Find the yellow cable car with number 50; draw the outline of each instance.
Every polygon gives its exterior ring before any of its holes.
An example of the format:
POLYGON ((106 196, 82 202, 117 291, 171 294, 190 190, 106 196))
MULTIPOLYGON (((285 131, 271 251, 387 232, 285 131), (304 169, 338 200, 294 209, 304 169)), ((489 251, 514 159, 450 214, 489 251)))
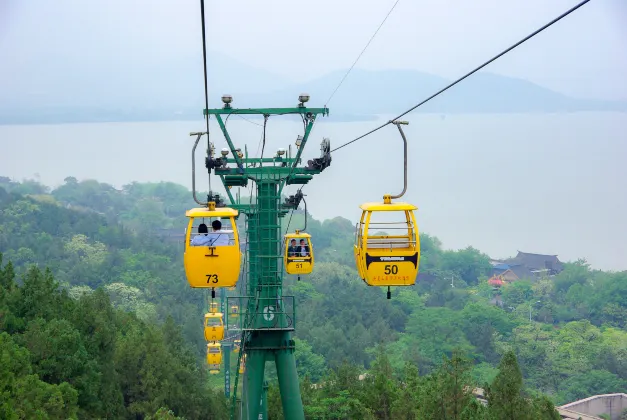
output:
POLYGON ((414 214, 417 207, 411 204, 400 202, 392 203, 392 198, 399 198, 404 195, 407 189, 407 141, 400 125, 407 125, 402 121, 391 121, 399 130, 404 142, 404 189, 400 194, 395 196, 388 194, 383 196, 384 201, 376 203, 366 203, 360 206, 362 213, 360 221, 357 225, 354 249, 354 254, 358 273, 367 285, 388 287, 387 298, 391 298, 390 286, 410 286, 415 284, 419 268, 420 252, 419 234, 414 214))
POLYGON ((360 277, 370 286, 407 286, 414 285, 418 271, 420 255, 420 247, 418 239, 418 232, 413 211, 417 209, 413 204, 384 202, 385 203, 366 203, 361 206, 362 214, 357 230, 356 241, 354 249, 356 262, 360 277), (372 219, 372 215, 380 212, 390 216, 402 215, 402 221, 376 223, 372 219), (398 229, 402 231, 393 233, 373 231, 383 225, 385 230, 398 229))
MULTIPOLYGON (((186 233, 185 244, 184 262, 186 276, 190 286, 196 288, 234 287, 238 281, 241 259, 237 229, 235 219, 238 215, 238 211, 231 208, 216 208, 214 203, 209 203, 208 208, 195 208, 186 212, 189 221, 186 233), (220 219, 229 219, 230 225, 226 229, 222 229, 222 223, 220 219), (202 222, 195 226, 195 223, 199 218, 202 222), (199 234, 193 236, 195 227, 199 234), (206 222, 211 226, 209 229, 206 222)), ((212 290, 212 297, 215 297, 215 290, 212 290)))

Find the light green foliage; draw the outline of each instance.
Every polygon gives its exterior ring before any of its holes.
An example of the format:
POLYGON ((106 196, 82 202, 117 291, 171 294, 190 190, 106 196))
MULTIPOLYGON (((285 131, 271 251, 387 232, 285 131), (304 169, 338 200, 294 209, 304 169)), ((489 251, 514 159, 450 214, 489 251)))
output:
POLYGON ((178 417, 174 415, 173 411, 163 407, 162 407, 152 416, 146 416, 146 420, 184 420, 184 418, 182 417, 178 417))
POLYGON ((544 278, 546 279, 541 279, 532 284, 532 289, 534 296, 540 300, 546 300, 550 299, 555 290, 555 282, 549 278, 544 278))
POLYGON ((406 337, 412 345, 418 348, 423 362, 428 366, 433 366, 439 363, 443 354, 450 356, 454 349, 460 349, 465 352, 471 352, 473 348, 463 332, 463 321, 459 313, 447 308, 427 308, 427 309, 415 311, 408 319, 406 329, 407 333, 406 337))
POLYGON ((316 354, 312 351, 312 347, 306 341, 295 338, 295 345, 297 350, 295 354, 296 363, 299 377, 308 377, 315 382, 317 382, 322 378, 325 373, 326 367, 324 357, 318 354, 316 354))
POLYGON ((495 337, 499 336, 503 337, 507 337, 517 323, 504 311, 496 307, 485 302, 479 303, 468 303, 460 313, 463 330, 467 339, 479 352, 484 360, 494 363, 499 359, 498 354, 495 344, 495 337))
POLYGON ((510 306, 516 306, 523 305, 533 296, 532 283, 527 280, 521 280, 502 286, 502 298, 505 305, 510 306))
POLYGON ((40 209, 38 205, 34 201, 28 200, 20 200, 12 203, 8 206, 3 209, 2 213, 7 219, 12 218, 18 218, 22 216, 26 216, 35 213, 39 213, 40 209))
POLYGON ((97 242, 90 244, 86 235, 79 234, 72 237, 65 245, 65 249, 72 258, 77 262, 83 262, 92 265, 98 265, 103 263, 107 256, 107 250, 105 245, 99 242, 97 242))
POLYGON ((440 259, 440 263, 443 270, 456 273, 462 281, 469 285, 474 285, 478 283, 478 279, 491 271, 490 257, 471 247, 457 251, 443 251, 440 259))
POLYGON ((82 285, 78 286, 74 286, 68 289, 68 295, 74 299, 80 299, 83 295, 92 293, 93 289, 88 286, 82 285))
POLYGON ((138 317, 143 320, 157 319, 157 313, 155 305, 146 301, 144 298, 144 293, 139 289, 135 287, 129 286, 123 283, 111 283, 104 288, 110 295, 114 306, 126 311, 135 312, 138 317))
POLYGON ((438 238, 424 233, 420 233, 421 256, 420 265, 420 270, 427 271, 435 269, 439 267, 442 250, 442 244, 438 238))
POLYGON ((499 370, 488 363, 484 362, 476 364, 472 369, 471 374, 474 383, 481 387, 485 386, 485 384, 490 383, 494 380, 499 371, 499 370))
POLYGON ((621 390, 627 390, 627 381, 620 378, 616 375, 604 370, 592 370, 584 373, 578 373, 567 378, 561 386, 560 396, 560 400, 565 401, 574 401, 585 398, 592 395, 614 393, 621 390))

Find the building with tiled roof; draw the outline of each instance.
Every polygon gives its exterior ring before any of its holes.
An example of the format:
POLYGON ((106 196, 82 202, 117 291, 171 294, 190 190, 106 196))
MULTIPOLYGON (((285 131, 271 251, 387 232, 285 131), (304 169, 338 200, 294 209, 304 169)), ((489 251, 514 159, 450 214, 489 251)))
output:
POLYGON ((551 255, 530 253, 518 251, 517 256, 504 261, 503 262, 511 266, 523 266, 537 277, 540 277, 544 274, 551 275, 555 275, 564 270, 564 264, 558 259, 557 255, 551 255))

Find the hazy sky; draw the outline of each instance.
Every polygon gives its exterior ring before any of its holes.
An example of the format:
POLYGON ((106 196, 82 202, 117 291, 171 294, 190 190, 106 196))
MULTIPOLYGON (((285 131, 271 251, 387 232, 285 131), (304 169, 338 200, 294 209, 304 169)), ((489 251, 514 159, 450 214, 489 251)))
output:
MULTIPOLYGON (((152 55, 173 58, 201 54, 200 2, 195 0, 0 0, 0 60, 22 60, 26 66, 33 55, 52 55, 59 58, 104 56, 124 60, 129 66, 152 55)), ((350 65, 396 0, 320 0, 310 3, 291 0, 242 0, 218 1, 206 0, 207 48, 229 55, 244 63, 284 75, 287 81, 304 81, 350 65)), ((401 0, 357 67, 372 69, 401 68, 421 70, 452 78, 472 68, 577 3, 572 0, 401 0)), ((581 9, 489 67, 489 71, 528 79, 569 94, 587 97, 627 99, 627 0, 593 0, 581 9)))

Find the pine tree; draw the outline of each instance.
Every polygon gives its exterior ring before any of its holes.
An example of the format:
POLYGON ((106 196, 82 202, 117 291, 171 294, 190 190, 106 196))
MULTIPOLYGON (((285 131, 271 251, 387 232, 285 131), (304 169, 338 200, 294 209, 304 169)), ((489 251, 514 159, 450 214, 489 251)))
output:
POLYGON ((420 418, 429 419, 434 418, 452 420, 460 420, 463 418, 462 413, 467 412, 467 407, 473 404, 474 398, 472 394, 472 381, 470 375, 471 361, 461 356, 460 352, 455 351, 450 359, 444 358, 442 366, 433 374, 427 380, 424 386, 419 408, 420 418))
POLYGON ((420 380, 417 366, 409 362, 406 362, 405 367, 403 381, 400 387, 398 397, 392 409, 392 418, 402 420, 418 420, 418 401, 421 390, 420 387, 420 380))
POLYGON ((489 411, 492 418, 506 420, 533 420, 533 408, 530 402, 525 399, 521 394, 523 387, 523 381, 522 374, 515 355, 511 350, 503 356, 499 365, 499 372, 492 384, 487 387, 486 394, 489 406, 489 411))
POLYGON ((364 401, 366 405, 375 415, 378 419, 387 420, 392 418, 392 408, 397 398, 398 390, 397 392, 398 384, 394 379, 391 365, 387 356, 385 346, 379 346, 377 350, 377 357, 373 363, 372 368, 368 375, 364 381, 364 401))

